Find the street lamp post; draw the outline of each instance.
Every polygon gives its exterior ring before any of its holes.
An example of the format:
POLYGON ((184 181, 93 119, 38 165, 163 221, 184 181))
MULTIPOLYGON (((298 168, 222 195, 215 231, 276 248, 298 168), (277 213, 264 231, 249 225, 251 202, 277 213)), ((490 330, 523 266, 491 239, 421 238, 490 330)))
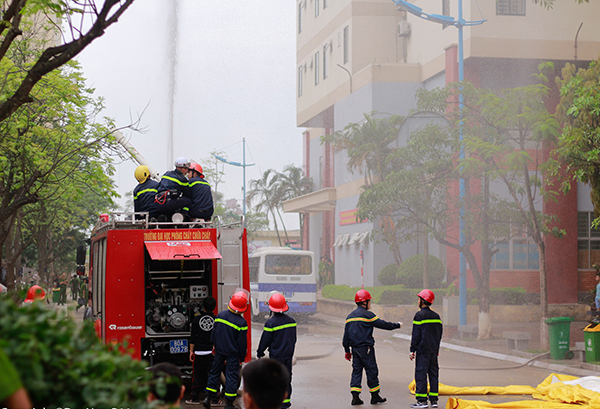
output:
POLYGON ((242 163, 230 161, 213 153, 212 154, 215 158, 227 164, 235 166, 242 167, 243 169, 243 188, 242 186, 243 194, 243 215, 246 216, 246 167, 255 165, 254 163, 250 164, 246 164, 245 142, 245 138, 243 138, 243 161, 242 163))
MULTIPOLYGON (((462 0, 458 0, 458 21, 449 16, 434 14, 430 14, 423 12, 421 8, 414 5, 403 0, 391 0, 396 3, 398 7, 420 18, 430 21, 446 25, 451 25, 457 27, 458 31, 458 81, 462 84, 464 77, 464 60, 463 27, 483 24, 487 20, 467 21, 463 20, 463 7, 462 0)), ((459 291, 460 313, 459 321, 460 325, 467 325, 467 308, 466 300, 467 296, 466 285, 466 261, 463 253, 461 250, 459 265, 459 291)), ((464 98, 461 84, 459 96, 459 113, 460 117, 459 134, 459 139, 461 144, 460 159, 465 159, 465 153, 462 144, 464 130, 462 113, 463 109, 464 98)), ((464 233, 464 204, 461 204, 459 226, 460 234, 459 243, 462 248, 466 241, 464 233)), ((462 203, 465 193, 465 180, 461 177, 459 181, 459 195, 462 203)))

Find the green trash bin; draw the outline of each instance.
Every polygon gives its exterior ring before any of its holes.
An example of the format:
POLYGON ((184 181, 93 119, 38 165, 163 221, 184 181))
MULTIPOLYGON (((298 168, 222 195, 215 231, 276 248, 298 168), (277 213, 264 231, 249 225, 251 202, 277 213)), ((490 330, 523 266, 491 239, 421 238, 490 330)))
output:
POLYGON ((594 324, 589 324, 584 330, 585 350, 585 354, 586 362, 596 362, 600 361, 600 325, 594 324))
POLYGON ((549 334, 550 352, 552 359, 558 360, 563 359, 571 359, 573 356, 573 352, 569 350, 570 346, 570 323, 574 319, 569 317, 555 317, 547 319, 545 322, 549 325, 549 334))
POLYGON ((53 288, 52 298, 52 302, 57 304, 60 298, 60 288, 53 288))

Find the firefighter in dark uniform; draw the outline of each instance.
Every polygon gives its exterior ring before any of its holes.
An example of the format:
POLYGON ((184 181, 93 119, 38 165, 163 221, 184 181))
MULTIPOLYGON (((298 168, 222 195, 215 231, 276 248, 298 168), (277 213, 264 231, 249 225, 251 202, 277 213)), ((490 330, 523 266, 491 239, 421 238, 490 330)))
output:
POLYGON ((159 217, 159 221, 166 221, 175 213, 179 212, 185 207, 189 207, 191 203, 191 193, 187 177, 188 171, 191 163, 184 157, 180 157, 174 162, 175 170, 167 171, 161 178, 158 188, 158 192, 156 196, 156 200, 159 217))
POLYGON ((360 397, 362 382, 362 370, 366 372, 368 386, 371 393, 371 405, 388 401, 379 395, 380 387, 378 377, 378 369, 374 349, 373 327, 389 330, 401 328, 402 323, 395 323, 384 321, 369 310, 371 305, 371 294, 365 290, 359 290, 355 296, 356 309, 347 316, 342 344, 345 351, 345 359, 352 362, 352 375, 350 384, 352 397, 351 405, 360 405, 364 403, 360 397))
POLYGON ((269 348, 269 357, 280 362, 286 367, 290 374, 289 381, 287 388, 287 396, 283 401, 281 408, 289 408, 291 405, 291 393, 292 361, 294 353, 297 336, 296 328, 297 324, 295 320, 284 313, 289 307, 283 294, 276 292, 270 296, 268 303, 268 307, 274 314, 265 322, 259 345, 257 352, 257 357, 261 358, 265 356, 265 350, 269 348))
POLYGON ((438 358, 443 329, 442 322, 439 315, 430 309, 435 297, 433 292, 425 288, 418 294, 420 311, 416 313, 413 322, 412 334, 409 357, 411 361, 416 357, 415 372, 415 379, 416 387, 415 396, 418 402, 411 405, 410 408, 428 408, 428 396, 432 408, 438 408, 439 374, 438 358), (428 377, 429 379, 429 395, 428 392, 428 377))
POLYGON ((150 179, 150 172, 148 166, 142 165, 137 167, 134 173, 135 177, 139 182, 133 191, 134 205, 134 212, 148 212, 151 219, 158 217, 157 208, 155 201, 156 194, 158 193, 158 189, 159 183, 154 180, 150 179))
POLYGON ((205 180, 202 167, 196 163, 191 163, 189 171, 190 178, 188 182, 190 187, 191 195, 191 205, 189 206, 188 213, 191 218, 196 219, 196 218, 210 221, 214 211, 212 194, 210 184, 205 180))
POLYGON ((212 401, 218 392, 221 373, 225 365, 226 380, 224 389, 226 401, 225 409, 235 409, 234 401, 237 395, 240 365, 245 359, 247 351, 247 337, 248 325, 242 314, 248 309, 249 296, 246 290, 238 290, 232 295, 228 305, 228 309, 221 311, 216 318, 211 339, 215 352, 213 363, 206 388, 207 394, 203 402, 204 407, 210 409, 212 401))
POLYGON ((199 404, 200 393, 205 391, 207 384, 208 374, 212 366, 213 361, 211 337, 215 318, 213 312, 216 306, 216 300, 209 296, 203 300, 201 313, 194 317, 191 326, 190 351, 190 360, 193 364, 193 378, 191 388, 190 400, 185 401, 189 404, 199 404))

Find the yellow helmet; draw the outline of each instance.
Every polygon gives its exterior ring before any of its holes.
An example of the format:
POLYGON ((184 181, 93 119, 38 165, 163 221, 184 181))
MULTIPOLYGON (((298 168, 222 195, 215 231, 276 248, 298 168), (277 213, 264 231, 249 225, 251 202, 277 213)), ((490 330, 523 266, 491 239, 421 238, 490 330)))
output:
POLYGON ((148 167, 144 165, 142 165, 137 167, 134 174, 139 183, 143 183, 147 180, 150 175, 150 172, 148 167))

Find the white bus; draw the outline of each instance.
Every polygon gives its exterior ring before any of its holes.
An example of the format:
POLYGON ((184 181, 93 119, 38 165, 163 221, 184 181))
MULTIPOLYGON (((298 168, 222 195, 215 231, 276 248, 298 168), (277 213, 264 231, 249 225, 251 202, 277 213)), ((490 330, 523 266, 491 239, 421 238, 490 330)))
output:
POLYGON ((253 317, 263 318, 270 312, 266 303, 273 291, 277 291, 285 295, 289 308, 289 312, 295 314, 309 314, 316 313, 317 271, 314 253, 310 251, 296 250, 286 247, 263 247, 254 251, 249 257, 249 270, 253 317))

